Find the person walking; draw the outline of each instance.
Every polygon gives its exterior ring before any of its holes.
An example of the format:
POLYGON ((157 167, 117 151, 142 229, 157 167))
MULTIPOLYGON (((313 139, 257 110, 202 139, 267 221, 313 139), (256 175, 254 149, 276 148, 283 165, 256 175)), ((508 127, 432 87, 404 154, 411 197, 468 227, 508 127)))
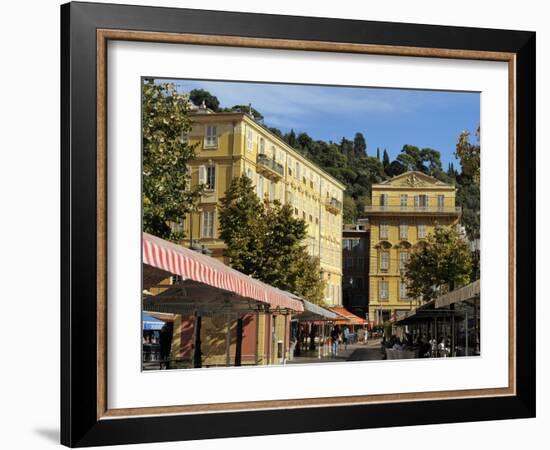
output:
POLYGON ((368 334, 369 332, 368 327, 365 327, 364 332, 364 344, 367 344, 368 342, 368 334))
POLYGON ((338 351, 340 335, 340 331, 338 326, 335 326, 331 332, 332 357, 336 357, 338 355, 338 351))
POLYGON ((344 348, 347 352, 347 348, 350 338, 350 332, 348 327, 346 326, 345 325, 343 332, 343 338, 344 348))

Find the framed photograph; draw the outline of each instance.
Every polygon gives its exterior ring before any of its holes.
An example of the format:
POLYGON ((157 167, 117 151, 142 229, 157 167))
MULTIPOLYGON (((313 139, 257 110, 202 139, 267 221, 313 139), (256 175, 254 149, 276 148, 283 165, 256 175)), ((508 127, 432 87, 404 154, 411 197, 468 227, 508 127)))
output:
POLYGON ((535 417, 535 32, 85 3, 71 3, 61 6, 62 220, 61 443, 74 447, 535 417))

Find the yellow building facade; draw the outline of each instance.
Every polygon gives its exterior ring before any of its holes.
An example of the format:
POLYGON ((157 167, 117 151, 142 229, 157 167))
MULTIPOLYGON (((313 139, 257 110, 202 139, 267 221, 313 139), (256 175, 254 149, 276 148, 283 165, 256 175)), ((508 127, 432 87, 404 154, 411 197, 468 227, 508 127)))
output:
POLYGON ((369 271, 369 321, 380 324, 413 309, 418 306, 417 300, 409 298, 403 276, 404 267, 412 251, 419 245, 439 226, 452 226, 457 224, 461 214, 461 209, 455 205, 456 191, 454 186, 446 184, 420 172, 410 171, 379 184, 372 186, 372 206, 366 207, 366 215, 369 219, 371 232, 369 271))
POLYGON ((184 227, 186 238, 204 244, 216 258, 223 259, 224 242, 219 238, 218 211, 217 206, 227 190, 233 177, 248 176, 252 181, 257 194, 262 199, 290 204, 293 208, 295 217, 303 218, 307 225, 308 235, 306 244, 309 254, 320 258, 321 275, 326 282, 325 301, 328 305, 338 306, 342 304, 341 282, 342 277, 341 256, 342 249, 343 197, 344 185, 304 157, 273 133, 244 113, 214 113, 204 108, 199 108, 191 113, 192 128, 186 138, 190 144, 196 144, 196 158, 189 162, 192 185, 204 184, 206 189, 198 205, 197 211, 186 217, 184 227))

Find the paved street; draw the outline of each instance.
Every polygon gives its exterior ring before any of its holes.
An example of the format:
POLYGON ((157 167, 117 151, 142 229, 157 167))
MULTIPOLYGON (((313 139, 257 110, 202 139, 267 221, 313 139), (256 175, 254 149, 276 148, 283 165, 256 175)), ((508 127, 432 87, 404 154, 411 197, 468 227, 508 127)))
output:
POLYGON ((329 356, 318 358, 318 352, 308 352, 299 357, 295 357, 292 361, 288 361, 287 364, 304 364, 355 361, 381 360, 382 356, 380 350, 380 339, 371 339, 367 344, 359 343, 348 345, 347 350, 341 344, 337 356, 329 356))

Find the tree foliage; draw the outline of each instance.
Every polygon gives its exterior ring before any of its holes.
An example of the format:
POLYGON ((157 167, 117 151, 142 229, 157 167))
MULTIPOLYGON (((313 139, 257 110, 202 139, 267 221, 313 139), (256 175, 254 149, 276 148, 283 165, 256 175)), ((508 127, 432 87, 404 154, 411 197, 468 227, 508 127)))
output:
POLYGON ((257 110, 250 105, 235 105, 230 108, 225 108, 221 109, 221 112, 239 112, 249 114, 258 122, 263 122, 264 118, 264 116, 257 110))
POLYGON ((209 92, 203 89, 192 89, 189 94, 189 99, 197 106, 201 106, 204 101, 205 106, 215 112, 219 112, 220 108, 220 103, 217 97, 213 95, 209 92))
POLYGON ((143 87, 143 126, 142 130, 143 150, 142 176, 143 190, 142 198, 143 206, 143 230, 159 237, 177 242, 183 237, 182 233, 173 231, 172 224, 181 224, 186 214, 191 211, 202 189, 188 189, 189 177, 187 169, 187 162, 195 157, 195 148, 187 144, 184 138, 191 128, 187 110, 188 97, 178 93, 174 85, 169 83, 157 84, 152 80, 145 80, 143 87))
POLYGON ((451 290, 470 281, 470 275, 472 271, 472 256, 468 244, 454 228, 444 227, 437 227, 433 234, 429 235, 424 245, 419 246, 416 251, 412 253, 406 266, 405 276, 409 295, 413 298, 428 301, 438 296, 443 286, 447 286, 451 290))
POLYGON ((358 131, 355 135, 353 145, 355 155, 360 156, 367 156, 367 144, 365 138, 363 134, 359 132, 358 131))
POLYGON ((409 170, 417 170, 457 187, 457 203, 463 210, 462 220, 470 238, 479 237, 479 145, 475 146, 469 143, 467 133, 459 136, 455 155, 462 161, 463 169, 460 174, 451 162, 446 171, 442 168, 440 151, 430 148, 422 148, 408 144, 404 145, 398 155, 392 160, 387 149, 382 152, 377 148, 376 157, 368 157, 367 152, 367 142, 365 136, 359 132, 355 133, 353 141, 344 137, 338 143, 330 141, 316 140, 304 132, 297 133, 293 130, 285 134, 280 129, 268 127, 268 129, 314 163, 345 185, 344 212, 344 220, 348 223, 353 222, 363 215, 365 205, 369 205, 372 185, 401 174, 409 170))
POLYGON ((480 183, 480 147, 479 142, 480 128, 478 127, 476 135, 478 145, 469 142, 470 133, 466 131, 463 132, 459 135, 456 147, 455 155, 460 161, 462 168, 462 174, 472 179, 479 189, 480 183))
POLYGON ((227 192, 221 201, 219 210, 220 236, 226 244, 225 253, 231 266, 240 271, 281 289, 295 293, 315 303, 323 303, 324 284, 320 277, 320 269, 319 260, 310 256, 303 244, 307 230, 305 222, 301 219, 295 218, 291 207, 275 202, 271 204, 261 202, 255 194, 251 181, 246 177, 239 177, 233 179, 227 192))
POLYGON ((264 207, 252 188, 252 181, 247 177, 239 177, 233 179, 220 204, 219 213, 220 237, 226 243, 225 254, 230 260, 232 267, 242 272, 259 278, 257 263, 260 251, 261 237, 261 230, 258 226, 258 219, 263 213, 264 207))

